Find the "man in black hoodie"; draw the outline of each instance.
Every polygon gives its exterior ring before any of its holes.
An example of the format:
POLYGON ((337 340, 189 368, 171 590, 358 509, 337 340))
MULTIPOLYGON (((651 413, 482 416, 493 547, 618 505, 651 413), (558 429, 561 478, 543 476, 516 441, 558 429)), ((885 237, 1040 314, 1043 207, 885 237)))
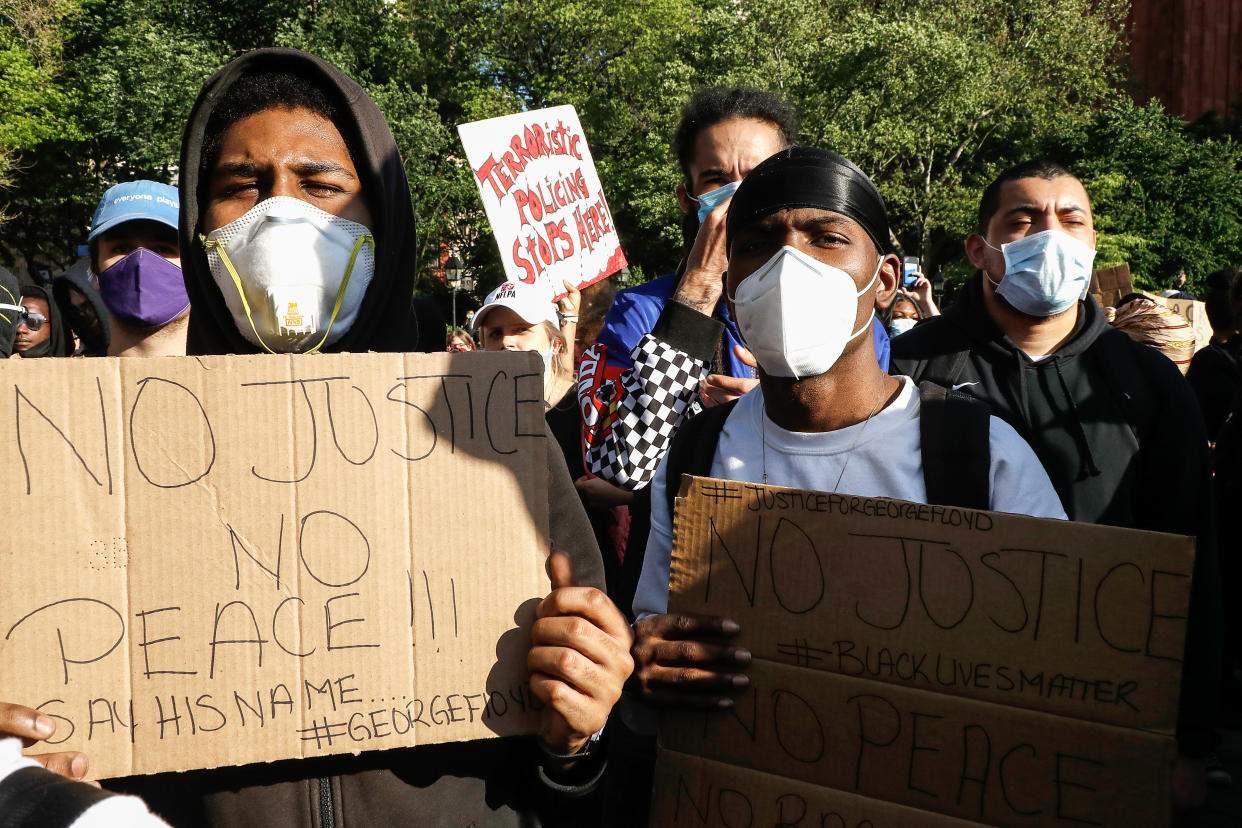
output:
POLYGON ((81 342, 80 355, 94 357, 107 356, 110 338, 110 315, 91 277, 89 258, 83 258, 53 279, 53 295, 61 313, 71 331, 81 342))
MULTIPOLYGON (((180 236, 183 270, 192 305, 187 346, 191 354, 275 352, 414 350, 419 336, 410 301, 414 271, 414 219, 405 172, 385 118, 361 87, 326 62, 294 50, 264 48, 235 59, 206 82, 192 112, 182 145, 180 236), (289 226, 298 235, 313 227, 315 244, 287 244, 289 226)), ((599 733, 631 669, 629 625, 602 592, 602 561, 562 460, 549 451, 550 517, 553 592, 539 605, 528 662, 532 691, 544 704, 538 738, 516 737, 265 765, 114 780, 108 785, 141 796, 172 825, 247 826, 434 825, 520 826, 596 824, 600 818, 592 794, 604 770, 599 733)), ((29 708, 0 703, 0 729, 29 739, 47 739, 53 723, 29 708)), ((80 775, 85 764, 60 754, 53 765, 80 775)))
POLYGON ((1057 163, 1034 160, 1009 169, 986 189, 979 208, 978 231, 965 241, 968 256, 979 272, 967 283, 957 304, 893 341, 893 371, 932 381, 982 398, 1028 442, 1041 460, 1071 520, 1197 536, 1196 558, 1182 682, 1178 737, 1180 757, 1174 778, 1174 801, 1192 805, 1203 798, 1201 758, 1211 747, 1220 672, 1221 601, 1207 441, 1200 412, 1187 383, 1167 358, 1110 327, 1096 301, 1087 293, 1096 243, 1089 198, 1081 182, 1057 163))
POLYGON ((21 303, 27 312, 17 323, 12 349, 13 356, 28 359, 46 357, 67 357, 73 353, 72 337, 64 326, 58 307, 49 288, 29 281, 21 285, 21 303))

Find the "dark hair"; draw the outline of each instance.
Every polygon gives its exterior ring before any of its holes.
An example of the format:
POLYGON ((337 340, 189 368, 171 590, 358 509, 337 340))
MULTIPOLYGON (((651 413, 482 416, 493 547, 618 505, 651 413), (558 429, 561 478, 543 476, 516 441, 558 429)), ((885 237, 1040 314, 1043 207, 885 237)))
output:
POLYGON ((890 304, 885 307, 877 308, 877 316, 884 327, 888 328, 892 321, 893 315, 899 302, 905 301, 909 303, 915 308, 917 319, 920 321, 925 318, 922 310, 910 295, 899 289, 890 304))
POLYGON ((1204 301, 1206 314, 1214 333, 1220 335, 1233 332, 1242 316, 1239 312, 1242 308, 1242 273, 1235 267, 1225 267, 1208 274, 1205 280, 1207 291, 1204 301))
POLYGON ((1049 159, 1039 158, 1020 163, 1005 170, 984 190, 979 206, 977 232, 985 236, 991 220, 999 207, 1001 188, 1006 182, 1029 178, 1037 178, 1051 180, 1062 177, 1077 178, 1072 173, 1060 164, 1049 159))
POLYGON ((203 138, 200 159, 200 183, 207 180, 219 157, 223 135, 237 122, 257 113, 271 109, 287 109, 304 108, 332 122, 340 131, 352 157, 356 157, 355 148, 357 144, 338 118, 339 107, 324 90, 303 74, 287 70, 261 70, 241 77, 228 88, 208 121, 203 138))
POLYGON ((730 118, 749 118, 771 123, 781 133, 784 147, 793 146, 799 127, 798 116, 792 107, 772 93, 748 87, 713 87, 697 91, 683 107, 681 118, 673 137, 673 149, 685 177, 689 181, 689 166, 699 134, 704 130, 730 118))
POLYGON ((922 310, 914 298, 902 292, 898 292, 890 307, 894 311, 899 303, 904 302, 910 305, 914 308, 917 318, 921 321, 924 317, 922 310))

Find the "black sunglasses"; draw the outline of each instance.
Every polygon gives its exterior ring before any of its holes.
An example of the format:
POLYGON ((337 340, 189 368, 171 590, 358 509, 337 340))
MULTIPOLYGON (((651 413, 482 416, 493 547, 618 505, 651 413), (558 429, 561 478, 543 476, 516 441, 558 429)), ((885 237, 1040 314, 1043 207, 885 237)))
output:
POLYGON ((36 311, 31 311, 20 305, 0 304, 0 314, 4 314, 6 319, 9 312, 15 314, 14 325, 16 327, 24 324, 31 332, 40 330, 47 321, 47 317, 36 311))

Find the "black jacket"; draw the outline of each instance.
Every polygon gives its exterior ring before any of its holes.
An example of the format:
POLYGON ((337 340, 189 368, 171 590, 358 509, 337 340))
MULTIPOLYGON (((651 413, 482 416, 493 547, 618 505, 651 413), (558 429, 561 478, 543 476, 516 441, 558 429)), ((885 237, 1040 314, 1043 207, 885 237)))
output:
POLYGON ((1242 386, 1242 335, 1236 334, 1227 342, 1223 344, 1213 342, 1196 353, 1191 361, 1186 377, 1197 398, 1202 410, 1208 435, 1213 441, 1218 437, 1235 394, 1242 386))
POLYGON ((892 371, 941 382, 983 399, 1030 444, 1043 464, 1071 520, 1196 536, 1197 540, 1179 722, 1179 745, 1183 753, 1198 755, 1209 749, 1220 674, 1221 598, 1207 439, 1197 401, 1175 365, 1153 348, 1135 342, 1109 326, 1098 304, 1090 296, 1079 303, 1077 322, 1070 339, 1045 359, 1033 361, 1005 336, 987 312, 982 295, 982 277, 978 274, 965 287, 959 302, 892 341, 892 371))
MULTIPOLYGON (((336 757, 112 780, 109 787, 140 795, 173 826, 324 828, 331 826, 493 826, 588 825, 596 822, 592 792, 603 767, 598 759, 580 762, 575 777, 548 781, 536 741, 528 736, 336 757)), ((419 338, 415 316, 435 316, 425 302, 411 304, 414 269, 414 217, 407 181, 393 137, 382 114, 360 86, 331 65, 311 55, 289 49, 261 49, 233 60, 205 83, 191 114, 182 146, 180 232, 183 268, 191 304, 189 349, 192 354, 254 353, 256 349, 239 334, 209 270, 197 227, 206 201, 199 163, 202 138, 212 110, 238 78, 257 67, 271 66, 304 73, 338 104, 346 135, 375 225, 376 269, 352 329, 328 351, 414 351, 419 338)), ((574 556, 575 574, 582 584, 603 587, 602 564, 564 466, 560 464, 561 491, 568 491, 573 514, 550 492, 552 542, 574 556), (567 533, 585 540, 565 543, 567 533), (582 525, 565 529, 575 518, 582 525)), ((442 327, 434 334, 435 350, 443 349, 442 327)))
POLYGON ((230 62, 204 83, 189 118, 182 142, 179 189, 181 193, 179 237, 186 287, 191 303, 187 348, 189 354, 257 353, 261 350, 240 335, 210 272, 199 234, 209 183, 201 170, 203 139, 212 114, 229 89, 241 76, 270 67, 303 73, 329 96, 340 112, 338 126, 352 155, 372 221, 371 229, 376 241, 375 272, 352 328, 326 351, 353 352, 395 352, 416 350, 419 337, 411 309, 415 271, 415 218, 407 179, 395 141, 383 114, 360 86, 329 63, 297 50, 272 48, 252 51, 230 62))

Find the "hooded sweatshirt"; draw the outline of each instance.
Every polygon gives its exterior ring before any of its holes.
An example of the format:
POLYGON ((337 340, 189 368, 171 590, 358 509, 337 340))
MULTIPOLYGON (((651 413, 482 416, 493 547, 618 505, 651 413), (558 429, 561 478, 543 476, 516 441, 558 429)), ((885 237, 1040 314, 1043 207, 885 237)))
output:
MULTIPOLYGON (((598 823, 593 792, 604 769, 598 757, 580 761, 569 778, 549 778, 534 737, 514 737, 344 756, 112 780, 109 787, 142 796, 155 812, 175 826, 329 828, 333 826, 502 826, 587 825, 598 823)), ((242 74, 267 67, 304 73, 339 104, 339 127, 351 150, 373 220, 376 242, 375 271, 354 326, 328 351, 413 351, 419 338, 414 315, 424 316, 424 303, 412 303, 415 223, 407 182, 395 142, 382 114, 361 87, 334 67, 313 56, 289 49, 261 49, 232 60, 205 83, 191 114, 182 145, 180 232, 183 269, 191 304, 188 350, 193 354, 255 353, 257 349, 241 336, 210 273, 199 235, 207 185, 200 177, 200 152, 206 126, 217 104, 242 74)), ((549 451, 550 531, 553 546, 570 553, 579 584, 603 587, 602 563, 587 520, 559 452, 549 451)), ((436 334, 436 351, 443 346, 436 334)))
POLYGON ((1207 440, 1200 411, 1188 384, 1168 357, 1110 327, 1101 308, 1091 296, 1079 302, 1076 325, 1068 340, 1044 358, 1033 361, 994 323, 984 303, 981 273, 966 284, 958 303, 892 341, 893 373, 936 381, 983 399, 1028 442, 1043 464, 1071 520, 1193 536, 1197 538, 1182 688, 1178 746, 1187 755, 1199 755, 1210 748, 1219 674, 1221 599, 1207 440))
POLYGON ((314 56, 294 50, 273 48, 252 51, 230 62, 205 82, 192 110, 183 139, 181 159, 179 239, 187 291, 191 304, 187 349, 189 354, 256 353, 262 350, 241 336, 210 271, 199 235, 209 182, 200 170, 203 141, 211 116, 230 88, 241 76, 266 69, 291 70, 305 75, 335 102, 339 113, 337 126, 350 149, 372 219, 371 229, 376 241, 375 272, 351 329, 324 351, 371 352, 415 351, 418 340, 417 324, 411 313, 415 266, 415 220, 407 179, 395 141, 383 114, 358 84, 330 64, 314 56))
POLYGON ((53 293, 63 318, 69 321, 69 326, 82 342, 84 356, 107 356, 110 339, 110 314, 91 278, 89 270, 89 259, 83 258, 53 279, 53 293), (84 295, 94 310, 99 323, 99 329, 91 330, 71 303, 69 292, 71 287, 84 295))
POLYGON ((50 289, 31 283, 23 283, 21 287, 21 296, 42 299, 48 304, 48 315, 49 337, 21 354, 22 358, 55 357, 64 357, 71 356, 73 352, 73 344, 71 336, 65 326, 57 305, 50 289))
MULTIPOLYGON (((13 312, 5 313, 0 311, 0 358, 8 358, 11 354, 16 331, 16 316, 13 312)), ((6 269, 0 266, 0 304, 16 305, 20 304, 20 292, 17 277, 6 269)))

